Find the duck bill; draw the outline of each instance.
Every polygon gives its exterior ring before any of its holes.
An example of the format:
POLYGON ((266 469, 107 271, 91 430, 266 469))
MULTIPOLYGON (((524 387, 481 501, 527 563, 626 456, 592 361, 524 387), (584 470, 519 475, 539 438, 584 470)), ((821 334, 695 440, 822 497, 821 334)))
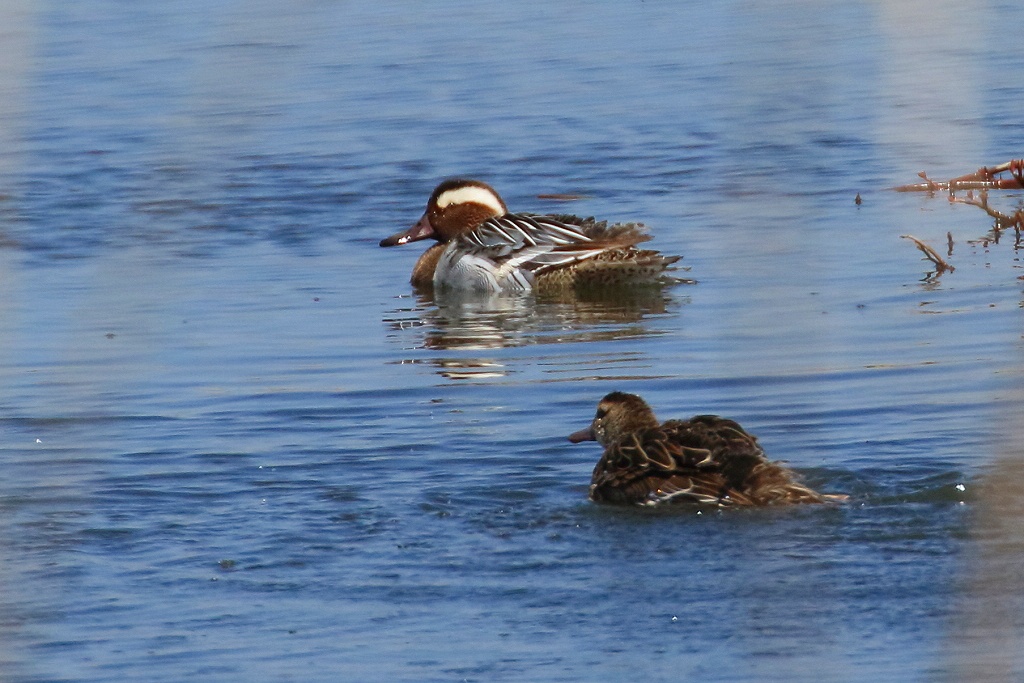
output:
POLYGON ((592 427, 588 427, 569 435, 568 440, 573 443, 579 443, 585 441, 595 441, 596 439, 592 427))
POLYGON ((400 245, 425 239, 432 237, 436 237, 436 233, 431 224, 426 213, 425 213, 417 223, 407 230, 399 232, 380 241, 379 246, 386 247, 400 245))

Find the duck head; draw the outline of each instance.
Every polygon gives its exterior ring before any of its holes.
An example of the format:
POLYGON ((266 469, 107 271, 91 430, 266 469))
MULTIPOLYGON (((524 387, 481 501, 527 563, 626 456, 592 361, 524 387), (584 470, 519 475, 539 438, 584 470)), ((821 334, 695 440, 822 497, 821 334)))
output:
POLYGON ((613 392, 606 395, 599 403, 595 417, 590 426, 572 434, 567 438, 574 443, 591 440, 597 441, 603 446, 607 446, 618 441, 624 435, 644 429, 657 427, 659 423, 653 411, 643 399, 636 395, 622 392, 613 392))
POLYGON ((419 221, 410 228, 381 240, 380 246, 388 247, 431 238, 443 243, 472 230, 488 219, 506 214, 507 207, 496 191, 488 185, 480 181, 465 179, 451 179, 443 182, 436 187, 427 204, 425 212, 419 221))

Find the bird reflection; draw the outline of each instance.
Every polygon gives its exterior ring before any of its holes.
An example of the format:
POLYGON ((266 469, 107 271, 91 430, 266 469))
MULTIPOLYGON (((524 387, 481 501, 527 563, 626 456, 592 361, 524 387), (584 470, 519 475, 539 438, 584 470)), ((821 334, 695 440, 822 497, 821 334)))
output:
MULTIPOLYGON (((416 292, 413 304, 392 310, 384 319, 392 337, 407 342, 413 337, 412 348, 451 351, 482 351, 531 345, 607 341, 656 335, 662 332, 650 326, 651 320, 673 311, 689 300, 670 295, 661 287, 636 287, 623 291, 572 291, 546 296, 531 296, 421 290, 416 292)), ((460 357, 406 359, 405 363, 429 363, 437 367, 439 373, 451 379, 492 378, 508 374, 510 368, 497 356, 460 357)))

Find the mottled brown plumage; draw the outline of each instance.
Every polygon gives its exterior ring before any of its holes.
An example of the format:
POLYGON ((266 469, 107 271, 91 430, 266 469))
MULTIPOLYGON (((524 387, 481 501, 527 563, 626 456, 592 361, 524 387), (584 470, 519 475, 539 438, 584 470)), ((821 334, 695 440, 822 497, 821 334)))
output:
POLYGON ((754 506, 842 501, 846 496, 820 494, 795 481, 793 473, 778 463, 769 461, 754 437, 734 421, 711 415, 700 415, 687 420, 670 420, 660 425, 651 408, 639 396, 614 391, 603 398, 591 426, 570 436, 570 441, 596 440, 606 449, 593 472, 589 495, 596 502, 649 505, 677 502, 722 506, 754 506))

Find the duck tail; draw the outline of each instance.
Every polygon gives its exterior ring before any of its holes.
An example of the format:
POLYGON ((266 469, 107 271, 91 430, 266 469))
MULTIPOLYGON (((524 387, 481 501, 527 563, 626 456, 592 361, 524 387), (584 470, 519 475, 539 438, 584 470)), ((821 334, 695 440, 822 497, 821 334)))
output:
POLYGON ((574 280, 577 286, 592 287, 631 285, 662 285, 676 281, 667 274, 675 269, 672 265, 680 260, 681 256, 667 256, 653 250, 640 250, 632 248, 607 250, 593 257, 574 264, 574 280))

